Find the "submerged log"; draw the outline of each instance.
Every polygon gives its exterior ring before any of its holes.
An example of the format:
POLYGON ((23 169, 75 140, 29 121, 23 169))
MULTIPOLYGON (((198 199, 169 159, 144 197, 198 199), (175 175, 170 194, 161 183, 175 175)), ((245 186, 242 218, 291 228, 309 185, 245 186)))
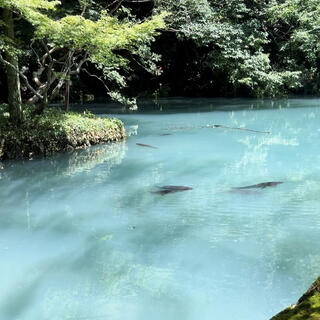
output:
POLYGON ((269 131, 262 131, 250 129, 244 128, 235 127, 231 127, 223 125, 215 124, 217 125, 208 125, 205 127, 210 128, 223 128, 235 130, 240 130, 252 132, 258 133, 271 134, 271 132, 269 131))
POLYGON ((251 129, 236 127, 232 127, 220 124, 207 124, 204 126, 197 127, 195 126, 177 127, 173 127, 166 130, 183 130, 194 129, 213 128, 221 128, 233 130, 238 130, 252 132, 257 133, 268 134, 272 134, 272 132, 268 131, 263 131, 251 129))

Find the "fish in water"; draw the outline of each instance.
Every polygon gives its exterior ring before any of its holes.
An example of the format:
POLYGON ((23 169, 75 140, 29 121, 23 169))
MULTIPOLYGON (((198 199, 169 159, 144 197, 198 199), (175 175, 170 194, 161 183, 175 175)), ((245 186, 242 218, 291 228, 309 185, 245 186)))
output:
POLYGON ((136 143, 136 145, 143 147, 151 148, 155 149, 159 149, 158 148, 147 144, 140 143, 136 143))
POLYGON ((265 182, 253 185, 246 186, 242 187, 234 187, 233 189, 241 190, 246 189, 251 189, 258 188, 263 189, 267 187, 273 187, 278 185, 284 183, 280 181, 276 181, 274 182, 265 182))
POLYGON ((160 136, 168 136, 172 134, 170 133, 162 133, 164 134, 160 134, 160 136))
POLYGON ((152 193, 154 193, 162 195, 164 195, 172 193, 180 192, 194 189, 192 187, 182 186, 174 186, 169 185, 165 186, 162 186, 157 188, 162 189, 155 192, 152 193))

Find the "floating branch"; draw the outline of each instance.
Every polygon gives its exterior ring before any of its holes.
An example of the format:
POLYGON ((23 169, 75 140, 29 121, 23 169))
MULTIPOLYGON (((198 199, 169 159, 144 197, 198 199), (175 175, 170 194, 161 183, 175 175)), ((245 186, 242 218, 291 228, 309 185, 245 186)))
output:
POLYGON ((217 124, 212 124, 214 125, 207 124, 207 125, 199 127, 194 126, 180 127, 175 127, 167 129, 165 130, 185 130, 190 129, 209 128, 222 128, 234 130, 239 130, 252 132, 259 133, 267 134, 271 134, 273 132, 267 131, 262 131, 250 129, 234 127, 231 127, 223 125, 217 124))
POLYGON ((240 130, 254 132, 258 133, 271 134, 271 132, 269 131, 262 131, 250 129, 243 128, 231 127, 223 125, 218 125, 218 124, 216 125, 207 125, 203 128, 223 128, 235 130, 240 130))

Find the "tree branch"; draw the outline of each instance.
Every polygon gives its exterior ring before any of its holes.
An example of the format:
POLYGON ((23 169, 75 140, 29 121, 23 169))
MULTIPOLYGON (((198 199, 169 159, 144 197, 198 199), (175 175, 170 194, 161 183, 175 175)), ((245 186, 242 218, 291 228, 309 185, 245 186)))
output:
POLYGON ((124 0, 124 2, 131 3, 141 3, 154 2, 154 0, 124 0))
POLYGON ((101 82, 102 82, 102 83, 107 90, 107 91, 111 91, 110 90, 106 84, 105 84, 104 80, 100 77, 99 77, 96 75, 92 74, 89 72, 84 68, 82 70, 86 72, 88 75, 97 79, 101 82))
POLYGON ((79 74, 84 63, 85 63, 90 60, 88 58, 88 54, 87 52, 82 60, 81 59, 77 66, 76 70, 70 71, 70 75, 79 74))
POLYGON ((43 98, 30 84, 27 78, 20 70, 10 63, 4 59, 1 53, 0 54, 0 61, 4 64, 11 67, 13 69, 19 74, 26 84, 27 88, 38 97, 38 98, 43 99, 43 98))
POLYGON ((121 5, 124 0, 117 0, 113 2, 110 6, 111 6, 116 3, 116 6, 112 9, 109 11, 110 16, 111 15, 116 11, 118 10, 118 9, 121 5))
POLYGON ((39 79, 45 69, 45 67, 41 66, 37 71, 33 72, 33 80, 36 84, 39 87, 43 86, 43 85, 40 80, 41 79, 39 79))
POLYGON ((87 8, 87 5, 84 5, 83 9, 82 7, 81 17, 83 17, 87 8))
MULTIPOLYGON (((52 84, 57 80, 57 76, 55 76, 50 78, 50 81, 48 81, 41 86, 38 90, 37 92, 40 94, 41 93, 43 94, 47 92, 52 84)), ((39 99, 39 95, 34 95, 34 96, 30 98, 27 102, 28 104, 32 104, 37 102, 39 99)), ((50 99, 52 95, 51 93, 50 97, 50 99)), ((42 99, 44 98, 43 96, 42 99)))
POLYGON ((42 60, 42 65, 44 65, 47 58, 49 57, 49 58, 51 62, 52 58, 51 54, 58 49, 55 47, 49 50, 48 48, 42 40, 42 43, 46 51, 47 52, 43 55, 42 60))
POLYGON ((30 47, 35 55, 36 57, 37 62, 40 68, 42 65, 40 61, 40 58, 36 51, 33 47, 33 45, 34 41, 32 41, 30 45, 30 47))
POLYGON ((68 57, 67 60, 64 64, 63 70, 62 71, 62 75, 63 75, 59 80, 58 84, 57 85, 53 90, 50 96, 50 99, 54 98, 59 92, 64 83, 64 81, 70 69, 70 62, 73 56, 74 52, 75 51, 71 51, 68 53, 68 57))
POLYGON ((171 32, 176 33, 180 32, 180 30, 171 28, 159 28, 161 29, 156 29, 162 32, 171 32))

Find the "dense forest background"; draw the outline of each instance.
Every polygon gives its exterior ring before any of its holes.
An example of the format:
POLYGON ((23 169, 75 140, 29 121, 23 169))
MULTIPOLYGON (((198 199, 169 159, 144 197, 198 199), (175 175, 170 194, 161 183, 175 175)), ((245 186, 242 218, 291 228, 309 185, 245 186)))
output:
MULTIPOLYGON (((320 51, 320 0, 143 0, 62 0, 55 12, 50 14, 53 19, 58 19, 67 15, 83 15, 86 19, 97 20, 103 11, 121 21, 130 21, 139 22, 166 11, 165 27, 158 29, 150 51, 146 51, 144 55, 152 55, 153 65, 148 67, 125 50, 117 49, 120 54, 130 61, 128 67, 118 71, 120 76, 126 78, 126 84, 119 89, 124 96, 143 98, 172 96, 243 97, 273 97, 294 94, 317 95, 319 91, 320 51)), ((19 51, 19 60, 20 68, 32 84, 32 76, 37 69, 36 43, 32 48, 35 27, 29 22, 14 15, 16 41, 14 45, 19 51)), ((89 62, 84 70, 72 77, 70 93, 72 103, 94 98, 107 97, 106 86, 99 80, 99 67, 89 62), (97 76, 91 77, 92 72, 97 76)), ((4 65, 0 65, 0 101, 5 102, 7 98, 7 85, 4 65)), ((22 97, 26 101, 31 94, 22 86, 22 97)), ((63 101, 63 93, 54 98, 58 101, 63 101)), ((110 77, 108 86, 114 86, 110 77)))

